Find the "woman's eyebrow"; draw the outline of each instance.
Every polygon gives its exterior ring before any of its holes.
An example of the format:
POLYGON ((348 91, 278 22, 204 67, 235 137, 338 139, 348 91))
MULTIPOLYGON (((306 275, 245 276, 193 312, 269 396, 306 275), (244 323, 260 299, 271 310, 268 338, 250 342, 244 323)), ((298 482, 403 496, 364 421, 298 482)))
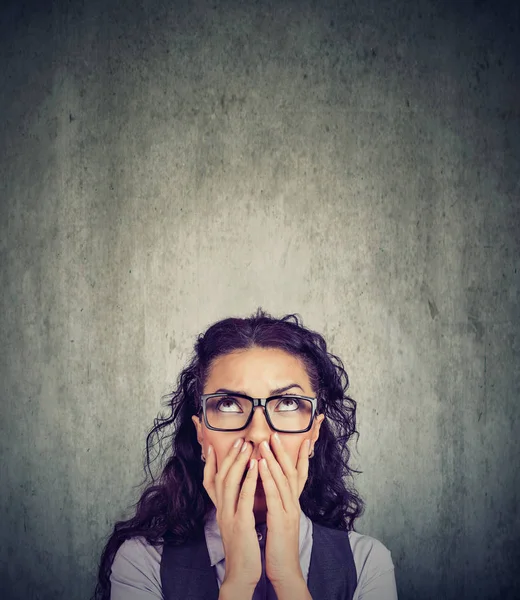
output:
MULTIPOLYGON (((303 388, 298 384, 294 383, 287 386, 271 390, 270 396, 281 394, 286 391, 292 388, 297 387, 303 391, 303 388)), ((236 390, 231 390, 224 388, 219 388, 215 393, 238 394, 245 395, 249 395, 244 392, 236 390)))

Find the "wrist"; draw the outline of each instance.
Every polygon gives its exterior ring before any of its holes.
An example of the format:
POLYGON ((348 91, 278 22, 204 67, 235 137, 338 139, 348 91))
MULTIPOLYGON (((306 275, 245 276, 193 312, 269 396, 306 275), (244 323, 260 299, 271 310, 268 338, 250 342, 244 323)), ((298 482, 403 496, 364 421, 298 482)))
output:
POLYGON ((224 580, 220 588, 218 600, 235 600, 239 598, 241 600, 252 600, 256 585, 246 584, 229 580, 224 580))
POLYGON ((300 600, 313 600, 308 589, 306 582, 303 577, 276 583, 271 582, 275 591, 278 600, 294 600, 294 598, 298 598, 300 600))

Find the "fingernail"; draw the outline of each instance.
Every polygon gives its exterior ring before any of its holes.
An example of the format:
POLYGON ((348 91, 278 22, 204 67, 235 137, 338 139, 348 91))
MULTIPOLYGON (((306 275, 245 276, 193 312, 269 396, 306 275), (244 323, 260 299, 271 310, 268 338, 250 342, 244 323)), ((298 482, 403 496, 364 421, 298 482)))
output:
POLYGON ((307 447, 310 448, 311 443, 311 439, 309 438, 306 443, 307 443, 307 447))
POLYGON ((245 441, 240 451, 241 452, 245 452, 248 447, 247 441, 246 443, 245 441))
POLYGON ((269 451, 270 450, 268 442, 264 440, 262 443, 263 447, 267 450, 269 451))
POLYGON ((278 443, 280 440, 278 433, 275 432, 274 434, 274 438, 278 443))
POLYGON ((242 438, 238 439, 237 439, 234 444, 233 447, 236 448, 241 444, 243 440, 242 439, 242 438))
POLYGON ((212 447, 211 444, 208 448, 208 450, 207 455, 210 456, 212 452, 212 447))

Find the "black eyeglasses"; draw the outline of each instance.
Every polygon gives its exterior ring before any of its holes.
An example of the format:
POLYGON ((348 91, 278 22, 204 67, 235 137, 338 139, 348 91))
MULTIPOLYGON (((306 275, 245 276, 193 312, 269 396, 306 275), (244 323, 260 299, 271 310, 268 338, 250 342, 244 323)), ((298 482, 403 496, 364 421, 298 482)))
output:
POLYGON ((317 409, 317 399, 293 394, 287 394, 263 398, 253 398, 242 394, 215 393, 200 395, 205 424, 210 429, 218 431, 239 431, 245 429, 252 420, 255 406, 263 406, 268 425, 275 431, 286 433, 302 433, 310 430, 317 409))

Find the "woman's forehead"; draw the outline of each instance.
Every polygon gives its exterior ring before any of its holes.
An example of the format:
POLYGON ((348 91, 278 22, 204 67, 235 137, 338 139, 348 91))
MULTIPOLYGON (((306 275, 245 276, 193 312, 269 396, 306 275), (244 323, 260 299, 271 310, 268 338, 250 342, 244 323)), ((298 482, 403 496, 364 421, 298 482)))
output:
POLYGON ((236 351, 219 357, 213 361, 206 384, 213 386, 217 384, 238 391, 247 391, 243 388, 257 382, 268 386, 272 389, 286 386, 292 383, 298 384, 304 388, 308 388, 310 383, 304 364, 299 358, 283 350, 276 348, 264 348, 254 347, 246 350, 236 351))

